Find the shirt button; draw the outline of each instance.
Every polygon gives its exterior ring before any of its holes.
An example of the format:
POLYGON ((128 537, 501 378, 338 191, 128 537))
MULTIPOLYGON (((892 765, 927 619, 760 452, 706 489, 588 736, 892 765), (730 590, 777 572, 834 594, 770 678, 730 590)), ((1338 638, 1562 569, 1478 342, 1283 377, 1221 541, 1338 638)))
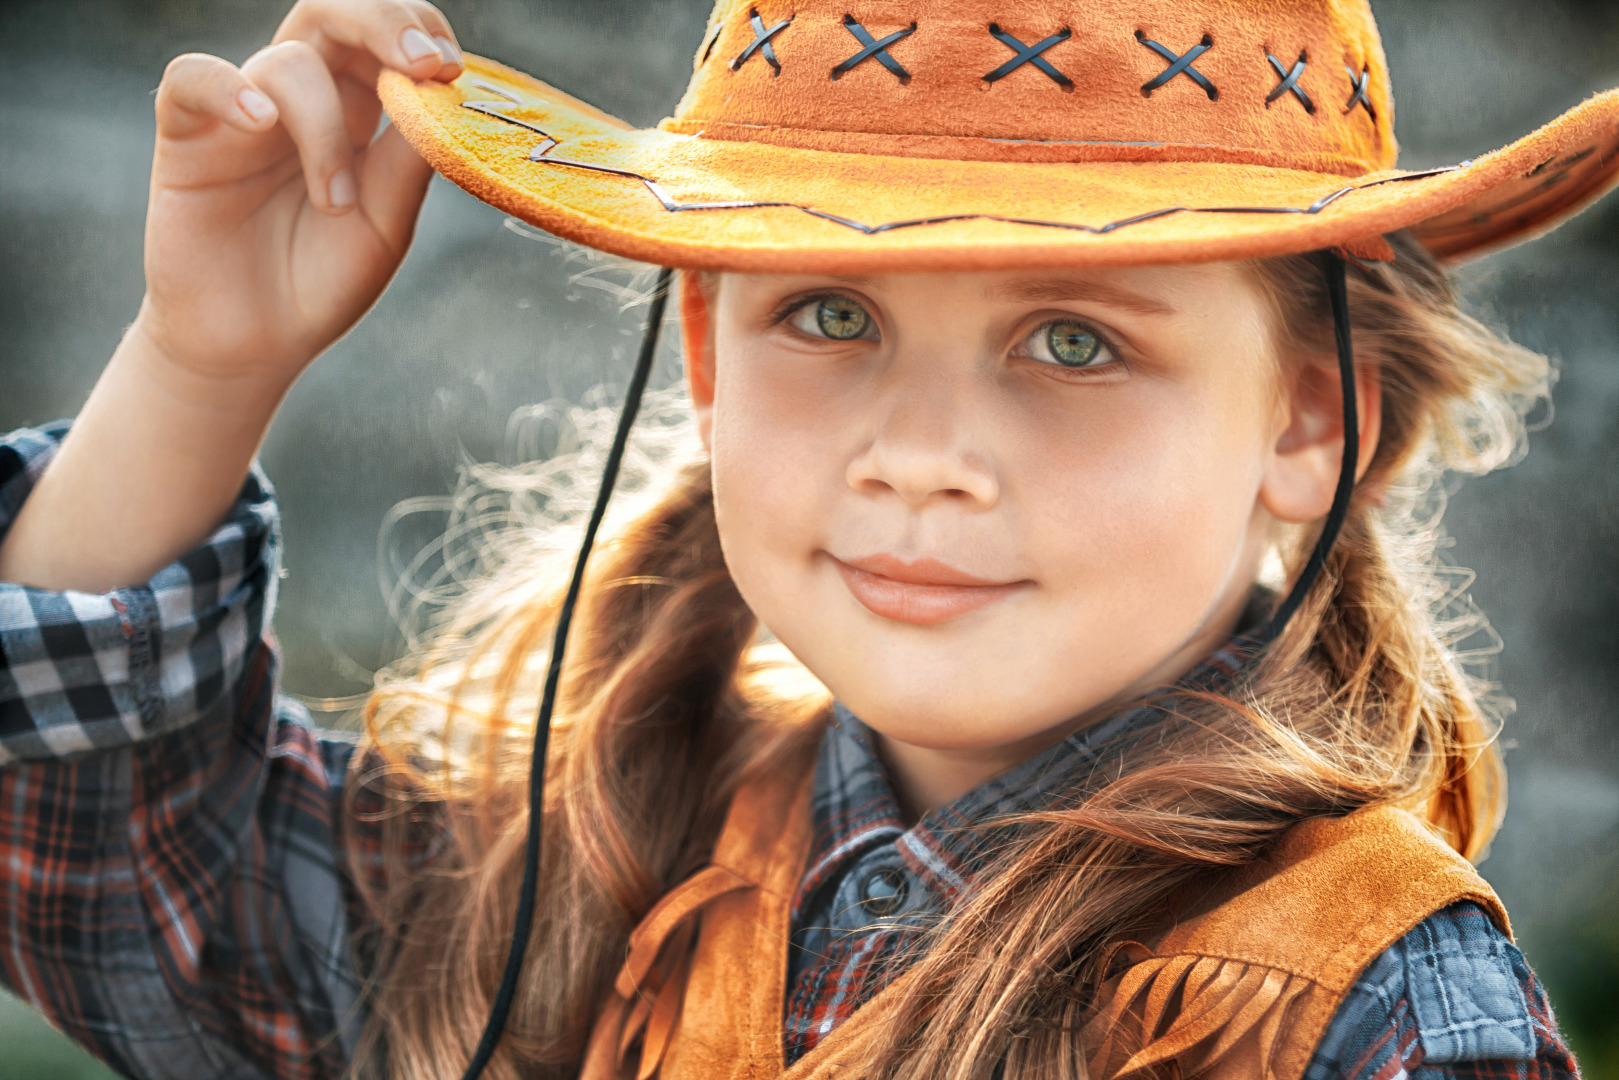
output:
POLYGON ((908 885, 905 877, 898 870, 884 869, 875 872, 868 877, 863 886, 863 905, 870 914, 881 917, 893 914, 903 905, 908 892, 908 885))

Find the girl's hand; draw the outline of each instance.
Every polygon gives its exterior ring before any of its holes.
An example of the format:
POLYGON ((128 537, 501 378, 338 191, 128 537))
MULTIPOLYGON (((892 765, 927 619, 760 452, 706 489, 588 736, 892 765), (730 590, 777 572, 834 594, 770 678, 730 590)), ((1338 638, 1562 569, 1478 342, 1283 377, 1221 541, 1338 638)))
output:
POLYGON ((381 113, 374 85, 384 64, 419 78, 454 79, 460 72, 460 53, 445 18, 425 0, 299 0, 268 46, 239 69, 218 57, 190 54, 171 62, 156 95, 157 138, 146 231, 147 292, 142 307, 68 435, 0 544, 0 579, 54 589, 102 591, 143 581, 208 535, 229 508, 282 396, 304 367, 369 309, 394 273, 408 246, 431 171, 392 127, 373 139, 381 113))
POLYGON ((146 230, 147 293, 136 327, 157 351, 191 376, 221 379, 239 388, 254 384, 277 396, 310 361, 359 319, 390 280, 408 247, 431 170, 391 126, 374 139, 381 111, 374 85, 384 65, 418 78, 452 79, 460 74, 460 53, 445 17, 425 0, 298 0, 269 44, 239 68, 218 57, 189 53, 170 62, 156 95, 157 136, 146 230))

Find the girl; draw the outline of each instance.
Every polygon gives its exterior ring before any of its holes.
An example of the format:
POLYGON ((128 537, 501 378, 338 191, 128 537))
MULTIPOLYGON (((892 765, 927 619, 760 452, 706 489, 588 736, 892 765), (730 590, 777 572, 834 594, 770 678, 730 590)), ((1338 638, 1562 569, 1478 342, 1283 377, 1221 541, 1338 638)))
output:
POLYGON ((669 1077, 1575 1076, 1575 1066, 1493 893, 1471 868, 1498 823, 1503 791, 1492 717, 1453 646, 1465 630, 1436 583, 1433 493, 1444 470, 1481 474, 1514 458, 1548 366, 1462 315, 1438 262, 1527 235, 1590 203, 1619 176, 1619 93, 1601 96, 1485 160, 1419 175, 1395 172, 1389 89, 1370 13, 1358 2, 1079 5, 719 3, 685 101, 657 131, 636 131, 529 78, 461 53, 443 16, 421 0, 299 0, 272 44, 243 65, 181 56, 160 86, 144 304, 75 424, 7 436, 1 458, 0 743, 0 969, 12 989, 129 1076, 669 1077), (589 556, 655 345, 670 274, 659 275, 644 348, 572 579, 553 564, 554 529, 513 538, 430 646, 377 685, 359 744, 319 733, 276 690, 268 628, 278 559, 273 496, 249 462, 285 389, 378 295, 407 249, 431 164, 484 199, 572 240, 683 270, 678 290, 692 428, 670 434, 643 503, 589 556))

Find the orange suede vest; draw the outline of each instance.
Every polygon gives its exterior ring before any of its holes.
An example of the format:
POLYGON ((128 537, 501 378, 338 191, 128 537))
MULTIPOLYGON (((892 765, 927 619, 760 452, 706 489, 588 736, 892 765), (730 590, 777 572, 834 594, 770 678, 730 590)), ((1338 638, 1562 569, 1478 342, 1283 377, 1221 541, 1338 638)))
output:
MULTIPOLYGON (((1428 915, 1457 900, 1476 900, 1509 933, 1506 915, 1492 890, 1471 866, 1405 811, 1383 808, 1305 823, 1289 832, 1269 855, 1151 945, 1123 943, 1084 1040, 1091 1077, 1197 1077, 1299 1079, 1341 1001, 1365 966, 1428 915)), ((782 1027, 791 901, 809 852, 811 769, 802 766, 751 782, 736 795, 710 865, 668 893, 636 929, 613 998, 596 1023, 581 1076, 586 1080, 824 1080, 847 1078, 867 1041, 884 1037, 903 974, 789 1069, 784 1066, 782 1027)))

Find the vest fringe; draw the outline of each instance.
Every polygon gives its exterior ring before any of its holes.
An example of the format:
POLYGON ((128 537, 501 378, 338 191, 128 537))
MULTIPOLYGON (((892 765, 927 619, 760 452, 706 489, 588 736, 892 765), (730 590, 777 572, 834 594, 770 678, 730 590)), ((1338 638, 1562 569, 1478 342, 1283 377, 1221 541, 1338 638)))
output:
POLYGON ((1149 1074, 1174 1060, 1181 1075, 1190 1077, 1208 1072, 1237 1054, 1261 1076, 1269 1078, 1289 1010, 1315 986, 1314 981, 1271 967, 1226 958, 1188 954, 1156 957, 1138 943, 1125 943, 1116 949, 1142 957, 1103 988, 1101 1007, 1086 1027, 1085 1044, 1097 1047, 1089 1062, 1089 1075, 1098 1080, 1149 1074))
POLYGON ((692 960, 698 915, 703 907, 719 897, 756 884, 723 867, 711 864, 675 887, 656 904, 631 935, 628 956, 615 981, 615 990, 629 1009, 618 1040, 616 1062, 621 1071, 637 1042, 642 1047, 635 1080, 648 1080, 657 1073, 678 1019, 692 960))

